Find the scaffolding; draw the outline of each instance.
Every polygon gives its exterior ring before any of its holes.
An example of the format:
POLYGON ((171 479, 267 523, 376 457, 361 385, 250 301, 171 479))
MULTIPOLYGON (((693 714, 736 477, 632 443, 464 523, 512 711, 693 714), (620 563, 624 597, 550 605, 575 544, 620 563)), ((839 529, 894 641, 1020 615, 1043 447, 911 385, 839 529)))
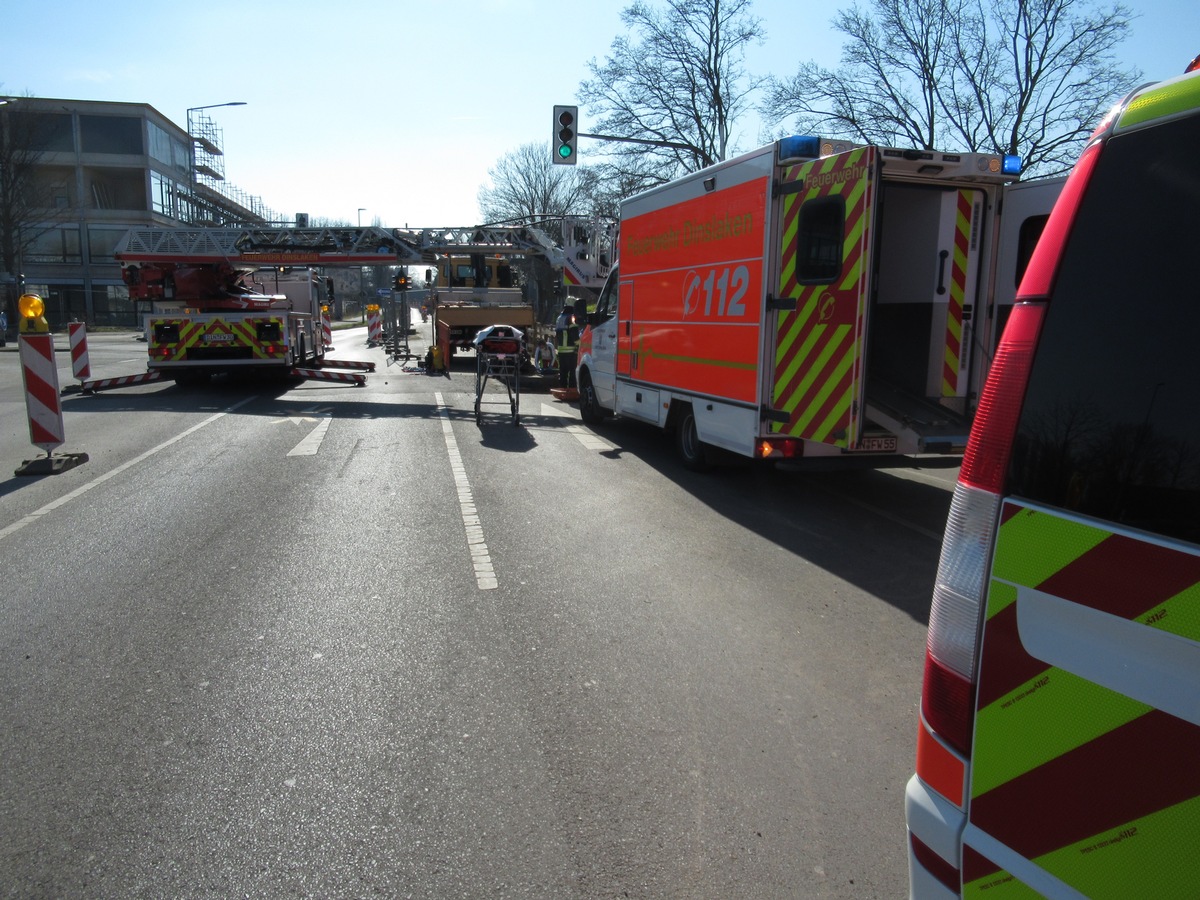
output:
POLYGON ((192 224, 205 224, 216 225, 266 223, 280 220, 278 214, 268 208, 262 200, 225 181, 225 173, 222 130, 204 111, 189 111, 188 120, 189 135, 192 141, 192 179, 193 209, 189 218, 192 224))

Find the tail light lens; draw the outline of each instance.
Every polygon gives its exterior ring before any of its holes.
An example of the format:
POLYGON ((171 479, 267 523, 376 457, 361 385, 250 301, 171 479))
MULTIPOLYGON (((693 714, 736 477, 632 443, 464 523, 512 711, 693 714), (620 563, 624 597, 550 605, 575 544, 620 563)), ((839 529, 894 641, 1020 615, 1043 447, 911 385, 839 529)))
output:
POLYGON ((969 755, 973 722, 976 669, 980 628, 986 594, 986 582, 1002 487, 1042 320, 1043 305, 1019 304, 1011 314, 984 389, 949 512, 933 594, 929 625, 922 707, 928 725, 963 757, 969 755))

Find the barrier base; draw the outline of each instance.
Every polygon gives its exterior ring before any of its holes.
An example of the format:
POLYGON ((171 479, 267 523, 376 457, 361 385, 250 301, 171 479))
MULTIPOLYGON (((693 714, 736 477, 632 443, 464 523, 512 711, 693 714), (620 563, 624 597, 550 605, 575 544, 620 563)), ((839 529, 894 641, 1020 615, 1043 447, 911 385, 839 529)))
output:
POLYGON ((51 475, 66 471, 89 461, 88 453, 67 453, 69 454, 49 455, 32 460, 26 460, 13 473, 18 476, 51 475))

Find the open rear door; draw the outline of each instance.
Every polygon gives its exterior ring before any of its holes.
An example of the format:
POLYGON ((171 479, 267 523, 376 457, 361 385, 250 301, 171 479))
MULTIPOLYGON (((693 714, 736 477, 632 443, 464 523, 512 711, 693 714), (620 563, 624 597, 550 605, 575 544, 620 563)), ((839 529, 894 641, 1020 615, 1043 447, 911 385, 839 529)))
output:
POLYGON ((863 364, 870 282, 870 253, 878 179, 877 150, 866 147, 784 168, 776 194, 780 267, 776 292, 775 362, 770 390, 773 432, 848 449, 857 447, 862 425, 863 364))

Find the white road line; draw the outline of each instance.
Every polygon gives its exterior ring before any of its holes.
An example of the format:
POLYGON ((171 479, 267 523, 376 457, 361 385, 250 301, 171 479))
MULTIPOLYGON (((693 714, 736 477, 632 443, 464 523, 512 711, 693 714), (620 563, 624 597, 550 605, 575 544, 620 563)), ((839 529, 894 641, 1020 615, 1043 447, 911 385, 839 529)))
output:
POLYGON ((0 541, 53 511, 145 460, 180 441, 215 421, 258 398, 249 397, 187 429, 153 448, 101 475, 0 530, 0 541))
POLYGON ((440 392, 435 392, 435 399, 442 422, 442 429, 458 496, 465 533, 478 588, 484 590, 498 588, 498 581, 483 534, 483 530, 462 459, 453 432, 448 409, 440 392))
POLYGON ((331 416, 326 415, 307 436, 300 441, 287 455, 291 457, 296 456, 311 456, 317 454, 332 420, 331 416))
MULTIPOLYGON (((614 445, 600 438, 581 424, 571 424, 565 429, 571 434, 587 449, 597 451, 606 451, 614 449, 614 445)), ((576 417, 562 411, 561 407, 556 407, 543 403, 541 408, 543 415, 571 419, 577 421, 576 417)))

